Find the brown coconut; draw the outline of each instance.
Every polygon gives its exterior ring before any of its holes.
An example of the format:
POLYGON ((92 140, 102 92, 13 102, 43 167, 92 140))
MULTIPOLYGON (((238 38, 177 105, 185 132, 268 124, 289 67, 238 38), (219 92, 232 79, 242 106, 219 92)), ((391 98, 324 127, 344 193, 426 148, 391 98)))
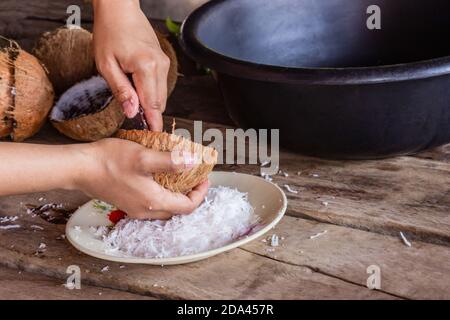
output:
POLYGON ((93 51, 93 38, 92 33, 82 28, 72 28, 62 27, 50 32, 44 33, 37 42, 32 52, 43 62, 49 72, 49 77, 58 95, 62 93, 80 81, 90 78, 97 73, 95 63, 93 51))
POLYGON ((218 155, 216 150, 210 147, 206 147, 191 141, 183 137, 163 132, 154 132, 146 130, 118 130, 116 137, 123 139, 133 141, 153 150, 159 151, 170 152, 176 148, 177 151, 185 151, 195 154, 199 159, 198 163, 190 170, 177 173, 157 173, 153 175, 154 180, 167 189, 173 192, 177 192, 185 194, 191 190, 196 186, 206 180, 209 174, 217 162, 218 155))
POLYGON ((45 70, 34 56, 22 50, 20 50, 15 60, 15 71, 14 75, 15 81, 14 85, 15 89, 14 106, 13 113, 14 127, 10 137, 15 141, 22 141, 38 132, 44 123, 53 104, 54 96, 53 88, 48 78, 45 70))
POLYGON ((3 42, 7 43, 0 51, 0 83, 1 87, 0 92, 0 137, 10 136, 13 141, 22 141, 35 134, 41 127, 44 123, 53 103, 54 94, 52 86, 48 78, 45 70, 36 57, 20 49, 16 43, 10 40, 3 39, 3 42))
POLYGON ((103 78, 99 76, 95 76, 88 80, 83 81, 71 88, 63 94, 55 105, 50 115, 51 122, 58 131, 73 139, 81 141, 95 141, 113 135, 120 127, 125 119, 121 105, 114 99, 110 90, 107 84, 103 78))
POLYGON ((13 62, 9 57, 9 53, 5 50, 0 52, 0 139, 9 136, 12 131, 12 121, 9 114, 13 107, 13 95, 10 93, 13 88, 13 62))

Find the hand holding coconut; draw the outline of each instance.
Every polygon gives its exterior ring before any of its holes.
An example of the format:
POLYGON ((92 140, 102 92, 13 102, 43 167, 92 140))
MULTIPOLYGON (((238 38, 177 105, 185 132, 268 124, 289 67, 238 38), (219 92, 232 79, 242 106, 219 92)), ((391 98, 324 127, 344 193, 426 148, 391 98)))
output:
POLYGON ((55 146, 28 144, 0 143, 0 196, 14 194, 45 191, 55 189, 80 190, 92 197, 112 203, 125 212, 132 218, 145 219, 168 219, 174 214, 186 214, 192 212, 203 200, 208 190, 208 182, 204 182, 194 188, 185 195, 172 192, 160 185, 152 178, 152 174, 159 172, 182 172, 190 170, 194 166, 192 158, 186 157, 184 163, 176 164, 172 161, 171 152, 160 152, 148 149, 136 143, 118 139, 105 139, 96 143, 55 146))
POLYGON ((161 131, 163 127, 162 113, 165 109, 167 97, 167 81, 170 65, 170 60, 161 48, 156 34, 145 15, 140 8, 138 0, 127 1, 117 0, 94 0, 95 19, 94 28, 94 50, 97 67, 100 73, 107 81, 115 97, 122 106, 126 116, 132 118, 137 114, 140 103, 144 110, 146 119, 152 131, 161 131), (126 75, 131 74, 136 90, 126 75))

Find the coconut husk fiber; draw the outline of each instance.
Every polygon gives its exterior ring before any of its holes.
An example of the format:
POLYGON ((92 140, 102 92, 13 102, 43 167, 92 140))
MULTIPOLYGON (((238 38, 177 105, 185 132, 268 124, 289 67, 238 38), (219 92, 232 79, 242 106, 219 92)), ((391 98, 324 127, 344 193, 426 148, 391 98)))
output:
POLYGON ((167 189, 171 191, 186 194, 196 186, 206 180, 209 174, 212 170, 217 162, 218 153, 215 149, 195 143, 183 137, 163 132, 154 132, 146 130, 119 130, 116 135, 117 138, 133 141, 153 150, 167 152, 171 152, 176 149, 178 151, 191 152, 199 159, 198 163, 192 169, 174 173, 157 173, 153 175, 154 180, 167 189))
POLYGON ((53 103, 54 95, 53 88, 47 76, 47 72, 38 59, 32 55, 24 51, 13 41, 0 36, 2 43, 0 50, 0 138, 10 137, 14 141, 22 141, 34 135, 41 127, 44 123, 53 103))

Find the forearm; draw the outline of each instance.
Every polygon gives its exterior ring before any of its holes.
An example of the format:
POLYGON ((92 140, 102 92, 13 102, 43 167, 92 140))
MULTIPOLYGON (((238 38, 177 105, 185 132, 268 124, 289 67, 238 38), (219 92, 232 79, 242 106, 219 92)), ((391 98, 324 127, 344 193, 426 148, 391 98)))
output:
POLYGON ((94 12, 104 9, 105 7, 105 11, 117 11, 114 9, 118 9, 120 14, 126 14, 126 12, 120 11, 125 6, 132 4, 133 5, 140 7, 140 1, 138 0, 92 0, 94 12))
POLYGON ((75 189, 77 182, 89 169, 88 161, 89 157, 88 149, 90 145, 72 145, 58 146, 27 144, 23 144, 0 142, 0 196, 7 195, 25 193, 44 191, 61 188, 62 189, 75 189))

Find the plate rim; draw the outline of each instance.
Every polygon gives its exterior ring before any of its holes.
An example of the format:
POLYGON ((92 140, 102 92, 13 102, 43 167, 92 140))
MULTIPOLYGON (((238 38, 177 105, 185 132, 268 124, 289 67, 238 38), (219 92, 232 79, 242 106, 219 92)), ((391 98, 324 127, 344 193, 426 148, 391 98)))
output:
POLYGON ((244 173, 221 171, 214 171, 210 174, 232 174, 243 175, 257 179, 276 188, 281 195, 282 200, 282 204, 275 218, 268 224, 253 234, 245 237, 221 247, 194 254, 167 258, 157 258, 125 257, 110 255, 87 248, 80 245, 73 239, 69 230, 71 226, 73 218, 78 212, 91 205, 96 199, 92 199, 81 206, 75 211, 67 222, 65 228, 66 237, 70 244, 83 253, 96 258, 108 261, 125 263, 130 264, 166 265, 185 264, 205 259, 232 250, 257 239, 267 233, 277 225, 285 214, 287 207, 288 201, 285 193, 279 186, 260 177, 244 173))

